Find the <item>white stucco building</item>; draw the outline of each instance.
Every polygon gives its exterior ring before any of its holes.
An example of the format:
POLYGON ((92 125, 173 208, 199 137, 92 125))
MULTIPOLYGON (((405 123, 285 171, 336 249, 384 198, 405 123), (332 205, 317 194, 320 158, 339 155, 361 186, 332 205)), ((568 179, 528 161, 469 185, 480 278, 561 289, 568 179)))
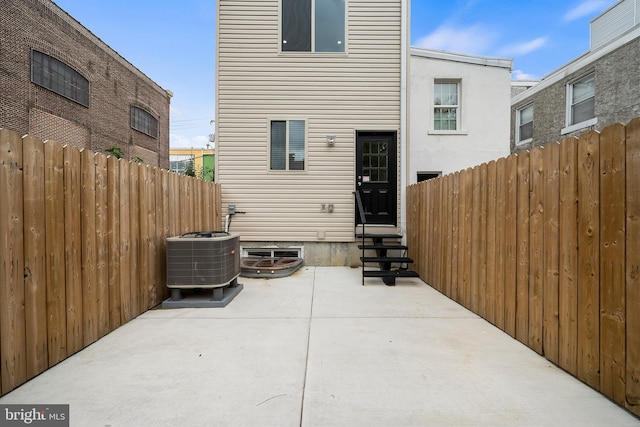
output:
POLYGON ((509 155, 510 151, 509 140, 510 121, 508 113, 511 103, 511 72, 513 61, 509 59, 481 57, 426 49, 410 48, 409 130, 408 182, 413 183, 432 177, 450 173, 509 155))

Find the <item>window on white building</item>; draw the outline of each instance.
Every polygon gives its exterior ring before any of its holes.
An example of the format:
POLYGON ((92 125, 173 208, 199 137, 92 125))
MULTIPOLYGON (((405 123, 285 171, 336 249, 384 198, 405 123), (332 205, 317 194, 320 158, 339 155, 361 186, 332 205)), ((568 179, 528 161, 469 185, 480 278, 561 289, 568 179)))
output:
POLYGON ((454 131, 459 130, 460 122, 459 90, 460 86, 459 82, 451 81, 435 81, 434 86, 434 97, 433 101, 434 107, 434 117, 433 128, 437 131, 454 131))

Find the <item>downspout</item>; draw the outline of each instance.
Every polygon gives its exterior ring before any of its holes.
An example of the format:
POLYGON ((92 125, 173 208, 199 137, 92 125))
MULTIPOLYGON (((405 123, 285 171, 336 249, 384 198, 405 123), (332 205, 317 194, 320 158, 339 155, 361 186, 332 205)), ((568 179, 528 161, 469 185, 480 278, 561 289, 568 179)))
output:
POLYGON ((400 144, 401 148, 400 159, 400 196, 401 202, 400 231, 403 235, 403 241, 406 242, 406 220, 407 216, 406 209, 406 192, 408 167, 407 163, 408 143, 408 121, 407 112, 408 94, 407 90, 408 72, 408 60, 409 20, 409 0, 401 0, 401 65, 400 110, 400 144))

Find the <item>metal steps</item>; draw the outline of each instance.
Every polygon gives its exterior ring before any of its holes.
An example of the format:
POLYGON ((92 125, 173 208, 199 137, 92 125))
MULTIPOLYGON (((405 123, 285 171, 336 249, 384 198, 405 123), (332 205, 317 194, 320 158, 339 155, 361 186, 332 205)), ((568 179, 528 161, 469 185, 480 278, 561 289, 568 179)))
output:
POLYGON ((405 264, 410 264, 415 261, 405 255, 390 255, 388 251, 400 251, 405 254, 408 248, 404 245, 398 244, 397 240, 401 239, 402 235, 392 234, 356 234, 357 238, 362 239, 362 244, 358 245, 359 249, 362 249, 363 254, 360 258, 363 265, 363 286, 365 277, 377 277, 382 278, 384 283, 388 286, 394 286, 396 278, 415 277, 419 277, 418 273, 407 268, 405 264), (365 269, 366 263, 377 263, 379 270, 365 269), (365 256, 365 250, 375 250, 376 256, 365 256), (365 243, 365 240, 369 240, 373 243, 365 243), (394 267, 394 264, 400 264, 400 267, 394 267))

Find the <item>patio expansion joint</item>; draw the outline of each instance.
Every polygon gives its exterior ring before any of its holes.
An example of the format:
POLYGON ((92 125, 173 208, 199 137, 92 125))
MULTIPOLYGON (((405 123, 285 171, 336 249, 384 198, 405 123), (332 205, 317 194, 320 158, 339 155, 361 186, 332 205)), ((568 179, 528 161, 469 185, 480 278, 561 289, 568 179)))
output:
POLYGON ((305 393, 306 389, 307 379, 309 360, 310 340, 311 336, 311 325, 313 318, 314 297, 315 293, 316 269, 314 269, 313 274, 312 286, 311 291, 311 297, 309 313, 308 321, 307 326, 307 336, 306 349, 305 362, 303 383, 302 388, 300 408, 299 425, 302 426, 304 410, 305 393))

